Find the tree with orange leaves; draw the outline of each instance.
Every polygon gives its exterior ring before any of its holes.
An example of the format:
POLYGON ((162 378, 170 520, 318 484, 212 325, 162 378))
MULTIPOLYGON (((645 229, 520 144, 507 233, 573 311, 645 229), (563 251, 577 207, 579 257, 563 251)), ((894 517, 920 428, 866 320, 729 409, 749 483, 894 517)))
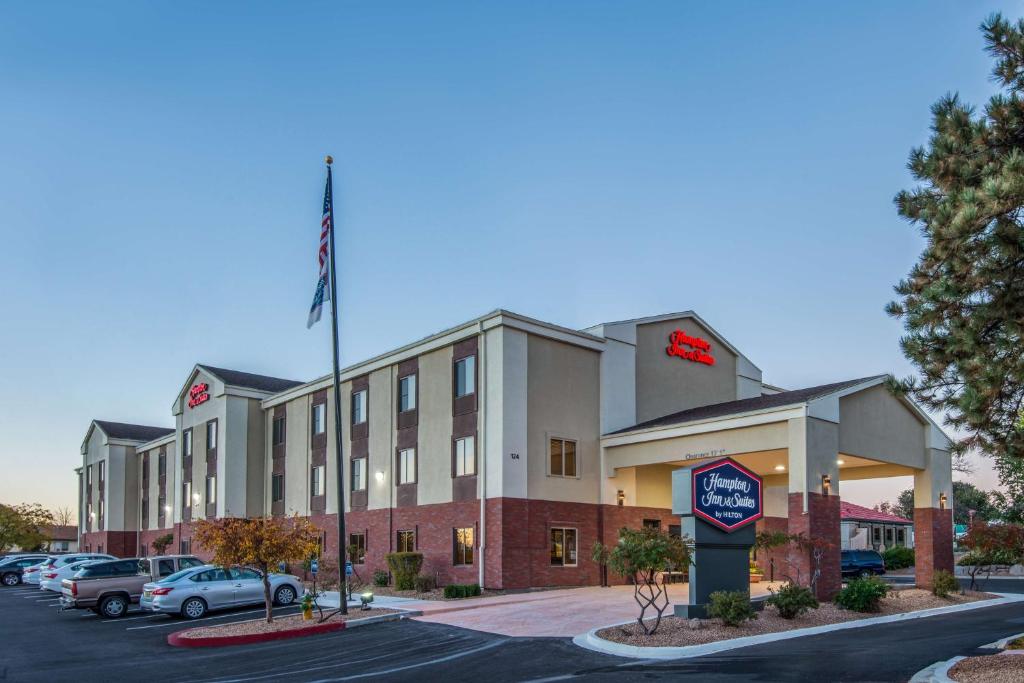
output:
POLYGON ((306 519, 296 516, 290 519, 275 517, 247 518, 223 518, 196 521, 192 537, 200 546, 213 553, 213 562, 223 567, 245 566, 254 568, 262 572, 267 623, 272 622, 272 601, 269 573, 272 568, 283 562, 306 560, 317 553, 320 530, 306 519))

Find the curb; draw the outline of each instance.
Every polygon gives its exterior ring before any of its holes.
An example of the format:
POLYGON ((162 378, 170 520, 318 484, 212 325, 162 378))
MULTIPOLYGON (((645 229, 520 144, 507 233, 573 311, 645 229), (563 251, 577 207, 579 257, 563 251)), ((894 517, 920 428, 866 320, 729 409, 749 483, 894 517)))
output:
POLYGON ((832 624, 716 641, 704 644, 674 647, 646 647, 621 644, 606 640, 595 635, 598 631, 614 626, 635 622, 635 620, 598 627, 573 638, 573 643, 580 647, 605 654, 617 656, 644 659, 677 659, 695 657, 760 644, 842 630, 846 630, 880 624, 891 623, 1024 601, 1024 594, 1012 595, 1003 594, 998 598, 969 603, 862 619, 832 624))
POLYGON ((949 660, 937 662, 916 673, 910 680, 909 683, 957 683, 948 676, 949 671, 956 663, 966 657, 958 656, 949 660))
POLYGON ((167 637, 168 645, 187 648, 210 647, 224 647, 289 639, 345 630, 382 622, 405 620, 420 613, 414 611, 403 611, 341 622, 318 624, 306 628, 232 636, 214 636, 199 638, 187 638, 184 634, 196 629, 192 628, 171 633, 167 637))

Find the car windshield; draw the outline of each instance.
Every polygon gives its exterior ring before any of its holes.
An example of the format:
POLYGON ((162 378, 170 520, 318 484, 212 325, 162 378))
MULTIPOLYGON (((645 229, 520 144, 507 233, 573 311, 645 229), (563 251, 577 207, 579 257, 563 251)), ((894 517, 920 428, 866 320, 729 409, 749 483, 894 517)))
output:
POLYGON ((179 580, 194 572, 194 568, 189 568, 183 569, 159 580, 158 583, 171 583, 179 580))

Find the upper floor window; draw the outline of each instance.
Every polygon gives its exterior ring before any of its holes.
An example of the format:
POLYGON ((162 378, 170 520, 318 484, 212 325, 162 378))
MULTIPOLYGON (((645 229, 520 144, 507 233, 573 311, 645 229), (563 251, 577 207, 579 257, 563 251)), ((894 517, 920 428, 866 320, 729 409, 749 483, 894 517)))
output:
POLYGON ((473 436, 460 438, 455 441, 455 476, 475 475, 475 440, 473 436))
POLYGON ((206 500, 208 504, 215 503, 216 501, 216 475, 209 475, 206 479, 206 500))
POLYGON ((325 432, 326 424, 325 420, 326 412, 326 403, 321 403, 313 405, 312 422, 312 428, 313 434, 321 434, 325 432))
POLYGON ((192 485, 190 481, 186 482, 183 482, 183 508, 189 508, 192 504, 192 485))
POLYGON ((98 465, 99 470, 98 471, 99 481, 102 486, 105 480, 105 461, 100 461, 98 465))
POLYGON ((272 445, 280 445, 284 443, 285 439, 285 417, 283 416, 273 418, 272 435, 272 445))
POLYGON ((475 393, 475 356, 469 356, 464 358, 457 360, 455 364, 455 396, 460 397, 475 393))
POLYGON ((272 477, 272 485, 271 498, 272 502, 280 502, 284 500, 284 477, 280 474, 274 474, 272 477))
POLYGON ((399 452, 398 465, 398 484, 416 483, 416 450, 411 448, 409 449, 403 449, 399 452))
POLYGON ((87 486, 91 486, 92 482, 92 465, 86 466, 86 480, 87 486))
POLYGON ((166 453, 161 453, 158 458, 158 475, 166 475, 166 453))
POLYGON ((192 444, 192 430, 188 429, 183 432, 183 457, 191 457, 193 453, 192 444))
POLYGON ((217 421, 211 421, 207 423, 207 430, 206 447, 208 451, 213 450, 217 448, 217 421))
POLYGON ((577 472, 576 441, 557 438, 551 438, 550 444, 549 474, 553 476, 574 477, 578 476, 577 472))
POLYGON ((404 412, 416 409, 416 375, 414 374, 399 379, 399 411, 404 412))
POLYGON ((324 495, 325 483, 325 466, 320 465, 311 467, 311 496, 320 496, 324 495))
POLYGON ((361 390, 352 394, 352 425, 363 424, 367 419, 367 390, 361 390))
POLYGON ((351 487, 353 491, 361 491, 366 489, 366 482, 367 458, 355 458, 351 460, 351 487))

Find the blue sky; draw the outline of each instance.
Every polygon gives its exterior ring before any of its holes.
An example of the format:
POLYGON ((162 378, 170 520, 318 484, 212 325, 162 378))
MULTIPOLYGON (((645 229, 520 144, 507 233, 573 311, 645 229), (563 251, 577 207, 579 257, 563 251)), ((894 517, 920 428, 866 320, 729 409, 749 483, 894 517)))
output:
MULTIPOLYGON (((79 444, 92 417, 171 426, 170 403, 195 361, 303 380, 329 370, 329 327, 304 325, 315 279, 324 153, 335 155, 343 363, 351 363, 498 307, 574 327, 675 310, 696 309, 762 368, 769 383, 798 387, 884 372, 909 373, 897 344, 901 326, 882 310, 923 245, 919 233, 896 216, 891 197, 911 182, 904 165, 910 148, 927 140, 930 104, 949 90, 979 104, 995 90, 977 24, 994 9, 1017 17, 1019 3, 918 2, 890 3, 469 2, 459 3, 29 3, 0 5, 0 374, 4 388, 0 413, 0 501, 72 505, 79 444)), ((893 480, 843 489, 856 503, 891 498, 909 482, 893 480)))

